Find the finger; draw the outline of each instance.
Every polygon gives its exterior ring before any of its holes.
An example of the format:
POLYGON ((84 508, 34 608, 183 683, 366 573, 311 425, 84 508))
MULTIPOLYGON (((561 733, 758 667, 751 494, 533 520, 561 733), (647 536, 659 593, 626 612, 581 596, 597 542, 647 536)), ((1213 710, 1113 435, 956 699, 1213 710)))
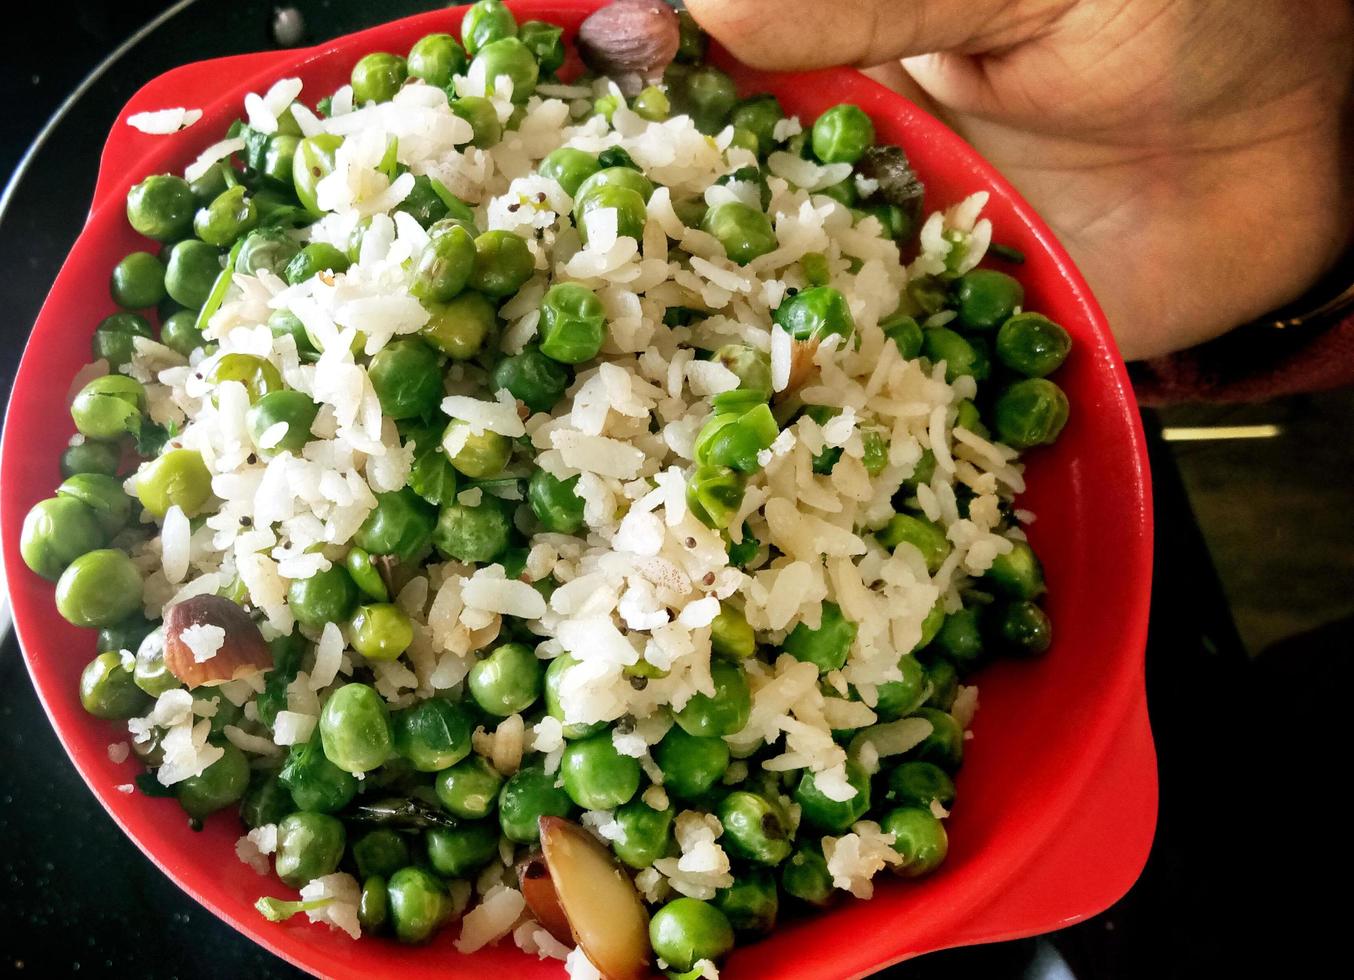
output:
POLYGON ((742 62, 761 69, 805 69, 835 65, 869 66, 908 56, 946 50, 974 54, 1019 44, 1047 30, 1077 0, 836 0, 830 4, 818 0, 687 0, 686 7, 700 24, 742 62))

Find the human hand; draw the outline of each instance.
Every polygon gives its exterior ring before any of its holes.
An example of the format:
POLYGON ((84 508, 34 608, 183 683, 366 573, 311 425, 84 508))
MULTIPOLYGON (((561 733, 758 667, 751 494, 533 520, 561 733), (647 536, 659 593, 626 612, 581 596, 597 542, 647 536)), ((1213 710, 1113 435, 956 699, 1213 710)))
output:
POLYGON ((1354 195, 1354 154, 1351 150, 1354 4, 1343 0, 1035 0, 686 0, 694 17, 739 59, 761 69, 801 69, 837 64, 871 66, 874 77, 912 96, 949 123, 1015 184, 1056 232, 1091 283, 1127 359, 1147 358, 1195 345, 1296 298, 1333 264, 1350 240, 1354 195))

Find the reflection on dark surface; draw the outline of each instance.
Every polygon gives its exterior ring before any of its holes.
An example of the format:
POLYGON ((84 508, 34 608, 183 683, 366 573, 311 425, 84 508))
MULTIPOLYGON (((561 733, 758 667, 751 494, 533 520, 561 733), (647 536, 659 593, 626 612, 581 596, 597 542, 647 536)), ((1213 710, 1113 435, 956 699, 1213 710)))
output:
MULTIPOLYGON (((1350 426, 1354 399, 1339 395, 1285 403, 1287 435, 1259 452, 1190 450, 1177 457, 1154 438, 1157 521, 1157 561, 1148 663, 1149 703, 1160 756, 1161 818, 1148 868, 1131 893, 1104 914, 1044 938, 934 954, 888 972, 898 978, 1028 978, 1036 980, 1237 976, 1300 976, 1335 947, 1334 914, 1348 899, 1327 903, 1312 883, 1347 868, 1350 844, 1335 788, 1348 766, 1324 766, 1324 747, 1345 744, 1354 603, 1348 585, 1350 426), (1177 470, 1178 457, 1223 573, 1224 594, 1177 470), (1260 655, 1251 660, 1236 633, 1231 604, 1260 655), (1295 576, 1304 584, 1300 600, 1286 598, 1295 576), (1286 457, 1303 460, 1297 485, 1286 457)), ((37 977, 288 977, 300 975, 192 903, 123 836, 86 790, 54 738, 10 637, 0 656, 0 972, 37 977)), ((143 39, 76 100, 34 156, 0 220, 0 394, 7 395, 26 332, 88 208, 102 136, 125 99, 155 74, 183 62, 268 47, 276 31, 296 33, 297 18, 265 2, 193 2, 143 39)), ((8 173, 45 118, 100 58, 167 5, 144 0, 58 4, 59 24, 11 44, 0 70, 7 105, 1 119, 0 172, 8 173)), ((437 4, 317 1, 294 3, 308 43, 437 4)), ((1167 420, 1198 425, 1200 414, 1176 411, 1167 420)))

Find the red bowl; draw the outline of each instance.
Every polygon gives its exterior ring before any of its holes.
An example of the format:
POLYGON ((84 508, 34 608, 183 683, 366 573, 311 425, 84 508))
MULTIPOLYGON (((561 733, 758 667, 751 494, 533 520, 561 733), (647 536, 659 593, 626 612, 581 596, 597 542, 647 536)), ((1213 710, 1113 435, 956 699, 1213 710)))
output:
MULTIPOLYGON (((988 190, 996 237, 1027 255, 1021 274, 1031 305, 1065 325, 1075 340, 1074 353, 1058 377, 1072 402, 1072 418, 1056 447, 1033 453, 1023 505, 1039 515, 1029 534, 1045 562, 1057 642, 1040 662, 997 664, 980 676, 981 702, 950 828, 951 853, 941 871, 917 883, 882 882, 872 902, 846 900, 825 914, 785 922, 770 939, 736 951, 729 963, 730 976, 850 977, 935 949, 1037 934, 1083 919, 1115 902, 1138 876, 1149 848, 1156 814, 1155 758, 1145 708, 1143 661, 1151 569, 1151 512, 1147 454, 1128 379, 1101 311, 1062 246, 1011 186, 954 133, 907 101, 851 69, 775 75, 751 71, 716 53, 744 91, 773 91, 789 111, 810 118, 840 100, 857 103, 873 115, 881 140, 902 145, 926 182, 929 208, 947 205, 974 191, 988 190)), ((130 100, 106 143, 91 214, 50 292, 24 352, 9 407, 0 466, 0 524, 16 627, 31 674, 54 728, 92 791, 132 840, 191 896, 251 938, 305 970, 332 977, 481 976, 500 969, 521 976, 559 976, 559 963, 524 957, 510 943, 463 958, 451 946, 454 928, 421 949, 347 936, 304 921, 270 925, 252 907, 259 895, 287 893, 276 880, 259 876, 235 858, 233 846, 242 829, 233 814, 217 814, 199 834, 190 830, 174 802, 116 790, 138 772, 135 760, 115 765, 105 750, 126 731, 85 715, 76 696, 78 675, 93 652, 93 635, 68 624, 55 612, 52 585, 29 572, 19 556, 19 531, 25 512, 57 486, 59 451, 73 431, 66 404, 70 379, 88 359, 88 338, 96 322, 115 310, 103 285, 119 257, 145 245, 124 220, 124 194, 146 174, 180 170, 241 114, 243 97, 285 75, 299 75, 311 96, 345 83, 353 62, 371 50, 405 51, 426 32, 458 32, 461 8, 410 17, 303 51, 268 52, 188 65, 152 80, 130 100), (204 119, 177 137, 141 135, 122 121, 134 112, 173 106, 202 107, 204 119)), ((562 23, 570 35, 600 0, 510 3, 519 14, 562 23)))

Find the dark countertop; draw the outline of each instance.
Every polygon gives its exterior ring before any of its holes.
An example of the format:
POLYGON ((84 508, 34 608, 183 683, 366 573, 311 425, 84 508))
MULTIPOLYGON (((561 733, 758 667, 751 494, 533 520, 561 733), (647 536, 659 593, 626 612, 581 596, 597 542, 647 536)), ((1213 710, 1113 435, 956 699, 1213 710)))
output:
MULTIPOLYGON (((1116 978, 1296 974, 1332 955, 1338 905, 1322 902, 1320 882, 1348 865, 1349 839, 1321 748, 1341 744, 1351 661, 1349 620, 1295 635, 1311 619, 1288 623, 1288 638, 1255 657, 1247 656, 1170 446, 1159 439, 1160 420, 1149 416, 1157 512, 1157 557, 1147 664, 1149 704, 1160 759, 1161 807, 1157 838, 1144 875, 1128 895, 1104 914, 1046 937, 934 954, 887 972, 901 978, 1116 978)), ((300 975, 189 901, 116 828, 71 768, 42 711, 11 635, 0 648, 0 884, 0 973, 44 977, 289 977, 300 975)), ((101 141, 118 109, 141 83, 175 64, 270 46, 273 5, 246 0, 225 4, 183 2, 68 104, 9 191, 0 222, 1 398, 7 396, 26 332, 89 204, 101 141)), ((78 2, 60 33, 25 40, 0 69, 8 107, 0 122, 0 173, 8 173, 45 118, 91 68, 167 4, 133 0, 106 7, 78 2)), ((308 26, 307 43, 435 5, 427 3, 296 2, 308 26)), ((1185 457, 1192 490, 1209 508, 1204 521, 1237 521, 1235 491, 1199 483, 1199 470, 1185 457)), ((1323 508, 1340 509, 1339 489, 1325 493, 1323 508)))

